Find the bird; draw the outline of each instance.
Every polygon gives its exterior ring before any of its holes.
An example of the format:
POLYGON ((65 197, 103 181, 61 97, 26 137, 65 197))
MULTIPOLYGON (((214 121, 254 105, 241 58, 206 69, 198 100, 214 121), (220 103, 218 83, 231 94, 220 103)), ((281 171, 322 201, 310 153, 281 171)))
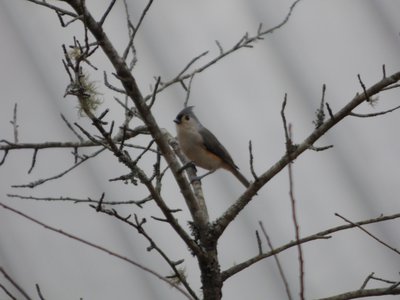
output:
POLYGON ((195 180, 199 180, 221 168, 230 172, 247 188, 250 184, 246 177, 242 174, 229 153, 223 145, 219 141, 213 133, 203 126, 193 111, 194 106, 188 106, 179 112, 174 121, 176 124, 177 138, 181 149, 187 158, 197 166, 210 171, 203 175, 195 178, 195 180))

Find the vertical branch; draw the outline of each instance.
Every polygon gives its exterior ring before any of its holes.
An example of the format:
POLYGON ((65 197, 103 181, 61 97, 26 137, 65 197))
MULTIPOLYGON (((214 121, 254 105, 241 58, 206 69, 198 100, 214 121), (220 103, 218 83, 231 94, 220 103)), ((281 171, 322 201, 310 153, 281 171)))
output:
POLYGON ((13 120, 9 122, 13 125, 14 139, 14 143, 17 144, 18 142, 18 127, 19 127, 17 123, 17 103, 15 103, 13 113, 13 120))
POLYGON ((36 284, 36 288, 38 295, 40 299, 41 300, 45 300, 45 298, 44 298, 40 289, 40 288, 39 284, 36 284))
MULTIPOLYGON (((301 243, 299 243, 300 239, 300 230, 297 218, 296 207, 295 199, 294 194, 292 167, 292 162, 288 163, 289 186, 289 194, 291 202, 292 214, 293 223, 295 228, 295 235, 297 244, 298 252, 300 283, 300 299, 303 300, 305 299, 304 294, 305 287, 304 284, 304 262, 301 243)), ((291 142, 292 133, 291 130, 291 124, 289 124, 288 129, 288 136, 291 142)), ((289 157, 291 155, 288 153, 289 157)))
POLYGON ((284 129, 286 144, 286 155, 289 161, 287 164, 288 169, 289 181, 289 194, 291 202, 292 214, 292 218, 295 229, 295 235, 297 244, 298 252, 299 267, 300 287, 300 299, 304 300, 304 292, 305 288, 304 283, 304 262, 301 244, 299 243, 300 239, 300 231, 298 222, 297 217, 293 183, 292 164, 294 158, 292 153, 296 150, 297 146, 293 144, 292 137, 292 127, 290 123, 288 125, 285 116, 285 109, 287 101, 287 94, 285 94, 284 101, 282 105, 281 114, 284 129))
POLYGON ((250 164, 250 169, 254 179, 257 181, 258 179, 258 177, 254 169, 254 158, 252 148, 252 142, 250 139, 249 144, 249 154, 250 158, 249 156, 250 164))
MULTIPOLYGON (((274 254, 274 258, 279 271, 281 277, 285 287, 285 290, 289 300, 292 300, 292 296, 291 294, 289 285, 278 257, 278 253, 274 254)), ((267 242, 271 252, 275 250, 274 249, 272 243, 272 242, 266 231, 262 222, 260 221, 259 220, 259 225, 267 242)))

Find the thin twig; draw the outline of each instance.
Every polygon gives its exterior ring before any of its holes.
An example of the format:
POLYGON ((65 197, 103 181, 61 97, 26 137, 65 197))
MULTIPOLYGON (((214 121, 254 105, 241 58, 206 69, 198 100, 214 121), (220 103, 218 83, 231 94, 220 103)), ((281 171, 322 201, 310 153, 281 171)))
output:
MULTIPOLYGON (((261 40, 266 35, 271 34, 285 25, 289 20, 294 10, 297 5, 301 0, 296 0, 290 7, 287 14, 281 22, 281 23, 266 30, 261 30, 261 27, 259 25, 257 32, 254 36, 249 37, 248 32, 243 36, 229 49, 221 53, 222 46, 217 44, 219 51, 219 55, 212 59, 208 62, 196 69, 189 73, 183 74, 188 70, 191 65, 201 57, 207 54, 209 51, 204 52, 192 60, 179 74, 169 81, 165 82, 160 89, 156 92, 160 92, 165 89, 172 85, 183 81, 189 78, 195 74, 201 73, 215 64, 227 56, 236 51, 243 48, 248 48, 252 47, 252 43, 261 40)), ((145 100, 149 99, 152 95, 149 95, 144 98, 145 100)))
POLYGON ((190 77, 189 82, 189 83, 186 89, 186 94, 184 103, 184 107, 187 107, 188 106, 189 98, 190 98, 192 82, 194 78, 195 74, 194 74, 190 77))
POLYGON ((331 238, 331 234, 341 231, 350 229, 359 226, 381 222, 400 218, 400 212, 392 215, 386 216, 380 216, 376 218, 360 221, 353 224, 339 225, 341 226, 333 227, 328 229, 302 238, 298 241, 291 241, 264 254, 255 256, 241 263, 237 263, 232 267, 222 272, 221 277, 225 280, 257 262, 266 258, 274 255, 301 244, 307 243, 311 241, 322 239, 327 239, 331 238))
POLYGON ((111 90, 112 90, 119 93, 126 95, 126 91, 124 89, 118 88, 111 84, 108 80, 108 76, 106 71, 103 72, 104 85, 111 90))
POLYGON ((360 84, 362 88, 363 92, 367 102, 373 103, 372 102, 367 92, 367 91, 366 87, 361 78, 360 74, 357 75, 357 76, 360 84))
POLYGON ((13 113, 13 120, 9 122, 13 125, 14 141, 15 142, 13 143, 18 144, 18 126, 19 128, 17 121, 17 103, 15 103, 13 113))
POLYGON ((326 107, 328 111, 330 118, 333 119, 334 117, 334 115, 330 106, 329 103, 326 103, 326 107))
MULTIPOLYGON (((148 268, 128 258, 110 250, 102 246, 96 244, 72 234, 68 233, 63 230, 57 229, 38 220, 22 212, 0 202, 0 206, 16 214, 21 216, 26 219, 43 227, 48 230, 52 231, 84 244, 113 256, 130 264, 133 265, 150 274, 165 282, 172 287, 176 288, 179 291, 188 299, 193 299, 189 294, 180 287, 164 278, 165 277, 148 268)), ((0 271, 5 275, 4 270, 0 267, 0 271)), ((25 297, 30 300, 32 299, 26 295, 25 297)), ((16 287, 18 288, 18 284, 16 287)))
POLYGON ((371 279, 381 282, 382 282, 393 285, 399 284, 399 282, 396 282, 392 280, 389 280, 381 278, 375 276, 371 276, 371 279))
MULTIPOLYGON (((82 199, 70 197, 42 197, 26 196, 14 194, 7 194, 7 197, 20 199, 23 200, 47 201, 52 202, 52 201, 57 202, 64 202, 73 202, 74 204, 81 203, 92 203, 96 204, 100 201, 94 200, 91 198, 82 199)), ((105 201, 103 200, 102 204, 107 205, 123 205, 134 204, 140 207, 142 207, 141 205, 148 201, 152 200, 151 196, 148 196, 140 200, 136 200, 116 201, 105 201)))
MULTIPOLYGON (((355 108, 366 101, 366 96, 362 93, 357 95, 338 111, 327 120, 322 125, 307 136, 301 143, 296 145, 291 153, 291 159, 286 154, 265 172, 259 176, 259 180, 253 183, 250 188, 245 191, 222 215, 213 222, 214 232, 213 230, 213 235, 217 237, 223 234, 223 233, 229 225, 252 199, 257 192, 268 182, 285 168, 291 161, 299 156, 308 149, 327 132, 333 128, 338 123, 348 116, 355 108)), ((376 83, 367 89, 367 94, 370 96, 376 95, 382 91, 382 89, 400 80, 400 72, 397 72, 376 83)))
MULTIPOLYGON (((4 270, 2 266, 0 266, 0 273, 2 273, 5 278, 23 295, 27 300, 32 300, 32 299, 24 290, 8 273, 4 270)), ((3 205, 0 201, 0 205, 6 208, 5 205, 3 205)))
POLYGON ((33 153, 31 166, 29 170, 28 169, 28 173, 29 175, 32 171, 36 163, 36 159, 38 151, 38 149, 34 149, 34 153, 33 153))
POLYGON ((286 150, 286 154, 289 156, 292 151, 292 141, 290 137, 287 123, 285 115, 285 110, 287 102, 287 95, 285 92, 284 100, 282 104, 281 111, 281 116, 284 130, 285 138, 286 150))
POLYGON ((154 88, 153 93, 151 100, 149 104, 149 109, 151 109, 155 102, 156 98, 156 96, 159 84, 160 84, 161 78, 159 75, 156 80, 156 83, 154 88))
POLYGON ((45 298, 44 298, 40 289, 40 288, 39 284, 34 285, 36 286, 36 288, 38 295, 40 299, 41 300, 45 300, 45 298))
POLYGON ((0 162, 0 166, 4 164, 6 158, 9 152, 9 149, 5 149, 4 152, 3 157, 0 162))
POLYGON ((319 128, 324 122, 325 118, 325 111, 324 113, 325 105, 325 100, 326 86, 327 85, 323 84, 322 89, 322 94, 321 99, 320 106, 316 111, 315 116, 316 114, 316 120, 312 121, 315 126, 315 128, 319 128))
MULTIPOLYGON (((297 218, 296 205, 296 201, 294 195, 294 186, 293 178, 292 163, 288 163, 287 168, 288 166, 289 184, 289 193, 291 204, 292 214, 292 218, 295 230, 295 236, 297 244, 298 253, 299 269, 300 291, 300 299, 303 300, 305 299, 304 270, 304 260, 303 253, 300 241, 300 231, 299 224, 297 218)), ((290 147, 291 144, 292 136, 291 128, 291 124, 289 124, 288 129, 288 139, 287 143, 290 147)), ((290 149, 286 150, 290 152, 290 149)), ((290 153, 287 154, 290 156, 290 153)))
POLYGON ((317 147, 312 145, 312 146, 309 147, 309 149, 317 152, 322 151, 324 151, 334 147, 333 145, 329 145, 321 147, 317 147))
POLYGON ((365 118, 374 117, 384 115, 388 113, 392 112, 400 108, 400 106, 397 106, 393 108, 385 111, 375 113, 365 114, 351 113, 349 115, 354 117, 365 118))
MULTIPOLYGON (((209 53, 209 51, 205 51, 195 57, 186 64, 186 65, 181 71, 175 78, 177 79, 181 77, 191 66, 201 58, 205 56, 209 53)), ((189 76, 186 77, 189 78, 196 74, 194 73, 189 76)))
POLYGON ((259 255, 263 254, 262 243, 258 230, 255 231, 257 243, 259 254, 259 255))
POLYGON ((39 179, 35 181, 31 182, 27 184, 13 185, 10 187, 17 188, 33 188, 39 185, 46 183, 46 182, 60 178, 74 169, 87 160, 96 156, 105 150, 105 148, 101 148, 101 149, 97 151, 92 154, 85 157, 80 161, 64 171, 54 176, 43 179, 39 179))
POLYGON ((365 288, 372 277, 373 277, 374 273, 373 271, 372 273, 370 273, 366 279, 364 281, 361 287, 360 286, 360 290, 365 289, 365 288))
POLYGON ((361 289, 347 292, 333 296, 324 298, 320 298, 317 300, 346 300, 358 298, 370 297, 374 296, 393 295, 399 295, 400 293, 400 289, 395 286, 390 286, 388 287, 372 289, 361 289))
MULTIPOLYGON (((289 284, 287 280, 282 267, 279 260, 278 255, 279 254, 275 254, 274 257, 275 261, 279 271, 280 275, 285 287, 285 290, 289 300, 293 299, 292 298, 290 289, 289 284)), ((264 227, 263 223, 260 221, 259 220, 259 225, 267 242, 271 252, 272 250, 273 252, 274 248, 272 242, 264 227)))
POLYGON ((8 290, 4 285, 0 283, 0 288, 4 291, 7 296, 13 300, 18 300, 14 295, 13 296, 9 290, 8 292, 8 290))
POLYGON ((26 1, 31 2, 48 8, 54 11, 63 15, 67 15, 75 18, 79 18, 79 16, 74 13, 61 8, 54 5, 50 4, 46 1, 45 0, 41 1, 37 0, 28 0, 26 1))
MULTIPOLYGON (((131 26, 133 27, 133 31, 130 35, 130 38, 128 43, 122 56, 123 60, 126 60, 129 53, 129 51, 133 45, 133 42, 136 35, 145 17, 153 2, 153 0, 149 0, 148 4, 146 6, 142 12, 142 13, 136 26, 137 27, 131 26)), ((125 8, 127 15, 128 22, 130 22, 129 17, 128 11, 127 2, 124 1, 125 5, 125 8)))
POLYGON ((146 231, 143 225, 146 223, 146 219, 139 220, 138 216, 134 213, 134 222, 130 221, 130 214, 127 218, 122 216, 114 209, 110 210, 97 206, 90 205, 98 211, 114 217, 123 222, 136 229, 139 234, 146 238, 150 245, 147 249, 149 251, 154 250, 165 260, 181 283, 182 283, 193 299, 198 299, 197 295, 191 288, 186 280, 179 271, 176 267, 179 263, 172 261, 164 251, 159 247, 155 241, 146 231))
POLYGON ((250 169, 254 179, 257 181, 258 179, 258 177, 256 173, 255 174, 254 165, 254 158, 252 148, 252 142, 253 141, 249 140, 249 148, 250 164, 250 169))
POLYGON ((64 115, 60 113, 61 117, 67 126, 72 132, 79 140, 82 143, 84 140, 82 136, 78 133, 68 121, 64 115))
POLYGON ((351 224, 355 226, 366 233, 368 235, 386 247, 391 250, 398 254, 400 254, 400 251, 384 242, 359 225, 354 223, 341 215, 337 213, 335 213, 335 217, 336 216, 342 219, 348 223, 351 224))
POLYGON ((116 1, 117 0, 111 0, 111 1, 107 9, 103 15, 100 21, 99 20, 99 25, 102 26, 103 26, 104 23, 107 17, 111 11, 116 1))

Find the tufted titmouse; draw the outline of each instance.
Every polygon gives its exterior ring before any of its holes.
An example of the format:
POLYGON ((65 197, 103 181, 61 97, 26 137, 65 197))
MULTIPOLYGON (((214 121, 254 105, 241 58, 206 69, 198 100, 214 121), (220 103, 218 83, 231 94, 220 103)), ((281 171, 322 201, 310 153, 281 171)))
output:
POLYGON ((226 169, 227 170, 237 177, 237 179, 246 187, 250 186, 248 180, 241 174, 227 150, 209 130, 203 126, 194 114, 192 110, 193 106, 185 108, 179 113, 174 121, 176 123, 177 135, 178 141, 183 152, 194 164, 209 171, 209 172, 198 178, 198 180, 220 168, 226 169))

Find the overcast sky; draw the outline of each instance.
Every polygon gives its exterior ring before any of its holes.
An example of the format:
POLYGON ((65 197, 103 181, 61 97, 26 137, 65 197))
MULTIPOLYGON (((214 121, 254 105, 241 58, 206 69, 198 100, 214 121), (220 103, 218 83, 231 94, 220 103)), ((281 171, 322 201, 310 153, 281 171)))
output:
MULTIPOLYGON (((248 141, 252 140, 256 173, 263 173, 283 156, 285 148, 280 109, 286 92, 288 97, 286 118, 293 126, 294 142, 300 142, 313 131, 315 112, 320 104, 322 85, 326 83, 326 100, 334 112, 344 106, 361 88, 358 73, 367 87, 382 79, 382 64, 389 75, 400 70, 400 2, 393 0, 332 0, 328 1, 304 0, 295 9, 287 25, 249 47, 236 52, 194 78, 189 103, 194 106, 198 117, 224 144, 243 173, 250 179, 248 141)), ((317 146, 335 145, 332 149, 322 152, 307 151, 293 163, 294 185, 301 235, 305 236, 344 223, 334 216, 335 212, 356 221, 399 212, 400 168, 399 112, 371 119, 347 118, 317 142, 317 146)), ((0 139, 13 141, 12 117, 14 105, 18 103, 19 142, 77 141, 61 118, 62 113, 71 123, 77 122, 92 132, 89 121, 78 114, 76 100, 72 97, 62 98, 69 80, 62 64, 62 44, 71 45, 74 36, 83 38, 83 30, 78 22, 67 28, 61 28, 57 16, 49 10, 24 1, 0 1, 0 92, 0 139)), ((45 183, 33 189, 10 187, 59 174, 74 164, 70 150, 39 150, 34 170, 29 175, 33 151, 11 151, 0 169, 1 201, 53 226, 74 234, 124 255, 164 275, 170 275, 168 267, 156 253, 146 251, 148 243, 132 229, 109 216, 97 213, 86 204, 38 202, 7 197, 7 194, 42 197, 99 198, 104 191, 108 202, 140 199, 147 195, 135 186, 108 180, 128 172, 110 153, 104 153, 58 180, 45 183)), ((115 258, 40 227, 4 209, 0 209, 0 265, 30 293, 36 297, 35 284, 39 284, 46 299, 180 299, 181 295, 157 279, 115 258)), ((260 23, 266 29, 281 23, 293 1, 279 0, 257 1, 253 0, 187 1, 154 1, 135 40, 138 62, 133 72, 143 93, 148 95, 157 75, 165 82, 175 77, 192 58, 207 50, 209 54, 198 61, 198 67, 220 53, 215 41, 228 50, 247 32, 254 36, 260 23)), ((306 299, 324 297, 359 288, 366 277, 373 271, 379 277, 399 281, 400 258, 359 230, 335 234, 332 239, 315 241, 304 246, 306 299)), ((263 223, 276 247, 295 239, 290 206, 287 169, 283 171, 265 186, 228 229, 218 245, 222 270, 258 254, 255 233, 259 220, 263 223)), ((224 299, 275 299, 286 299, 284 288, 273 259, 268 259, 228 279, 223 288, 224 299)), ((174 260, 184 259, 188 280, 196 291, 200 291, 198 265, 184 245, 167 225, 151 220, 151 216, 162 216, 152 203, 141 209, 136 206, 118 206, 117 210, 124 215, 135 214, 148 219, 147 230, 174 260)), ((203 180, 203 187, 211 219, 218 217, 243 192, 243 188, 230 173, 219 171, 203 180)), ((158 95, 153 112, 161 127, 175 135, 173 119, 183 106, 186 94, 179 84, 158 95)), ((103 86, 103 71, 108 71, 113 82, 111 65, 99 50, 92 61, 99 71, 86 68, 97 85, 103 101, 101 109, 111 109, 107 120, 124 121, 123 109, 112 98, 117 95, 103 86)), ((121 54, 127 42, 125 14, 120 0, 105 22, 105 31, 121 54)), ((163 187, 163 196, 171 207, 184 209, 177 217, 185 227, 190 217, 172 175, 168 172, 163 187)), ((297 251, 293 249, 280 255, 293 295, 299 294, 297 251)), ((367 227, 393 247, 400 248, 398 220, 367 227)), ((399 106, 399 91, 391 90, 380 95, 375 107, 364 104, 355 111, 366 114, 399 106)), ((136 24, 146 1, 129 1, 132 20, 136 24)), ((87 6, 98 19, 107 5, 103 1, 87 0, 87 6)), ((150 157, 142 167, 150 173, 154 157, 150 157)), ((2 277, 0 283, 14 291, 2 277)), ((1 290, 0 299, 9 299, 1 290)))

